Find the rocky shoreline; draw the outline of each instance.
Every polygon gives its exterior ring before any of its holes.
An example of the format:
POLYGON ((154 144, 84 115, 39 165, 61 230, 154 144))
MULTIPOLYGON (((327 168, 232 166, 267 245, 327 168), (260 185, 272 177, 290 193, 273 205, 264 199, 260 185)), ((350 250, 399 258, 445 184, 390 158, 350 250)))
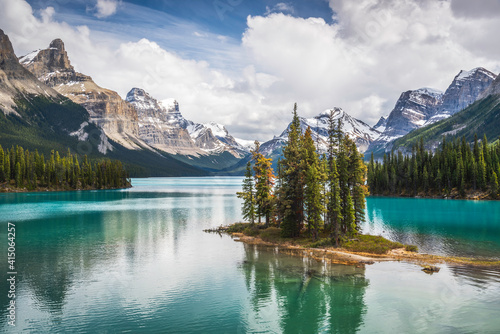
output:
POLYGON ((403 261, 417 264, 421 266, 423 271, 431 274, 439 271, 439 264, 459 265, 464 266, 479 267, 496 268, 500 269, 500 261, 487 259, 479 259, 455 257, 450 257, 412 252, 407 251, 403 248, 395 249, 391 250, 385 254, 377 254, 347 251, 341 248, 326 247, 324 248, 316 248, 306 247, 289 243, 271 242, 262 240, 260 237, 247 236, 242 233, 229 233, 236 242, 241 242, 252 245, 269 248, 284 254, 295 256, 312 258, 318 261, 340 264, 360 266, 369 265, 379 262, 392 261, 403 261))

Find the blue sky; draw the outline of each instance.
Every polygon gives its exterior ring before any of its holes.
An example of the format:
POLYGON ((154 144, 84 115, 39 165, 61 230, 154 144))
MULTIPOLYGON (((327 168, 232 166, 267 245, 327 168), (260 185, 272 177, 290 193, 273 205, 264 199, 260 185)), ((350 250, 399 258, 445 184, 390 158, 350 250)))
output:
POLYGON ((495 43, 500 26, 500 0, 304 0, 279 1, 257 0, 167 0, 163 1, 91 0, 0 0, 0 26, 10 38, 18 57, 36 49, 46 48, 53 39, 62 38, 71 62, 78 71, 91 76, 100 86, 117 91, 123 98, 132 87, 143 88, 159 100, 178 99, 183 116, 196 122, 217 122, 225 125, 232 135, 245 139, 267 140, 281 133, 288 124, 294 102, 298 103, 300 116, 312 117, 334 107, 339 107, 354 117, 372 125, 382 116, 390 113, 402 92, 423 87, 430 87, 444 91, 461 70, 484 67, 496 73, 500 72, 500 44, 495 43))
POLYGON ((219 41, 223 37, 226 44, 239 45, 243 34, 247 27, 247 16, 267 15, 271 13, 281 12, 294 17, 308 18, 313 17, 320 17, 329 23, 333 22, 332 17, 333 13, 326 0, 290 1, 286 2, 263 0, 172 0, 120 1, 115 12, 108 17, 95 17, 95 1, 81 0, 27 0, 34 10, 38 11, 53 5, 56 9, 54 19, 69 22, 73 25, 85 25, 94 31, 112 35, 116 38, 115 42, 144 38, 152 39, 163 48, 194 59, 215 61, 220 45, 219 41), (214 41, 200 43, 198 36, 203 36, 214 41))

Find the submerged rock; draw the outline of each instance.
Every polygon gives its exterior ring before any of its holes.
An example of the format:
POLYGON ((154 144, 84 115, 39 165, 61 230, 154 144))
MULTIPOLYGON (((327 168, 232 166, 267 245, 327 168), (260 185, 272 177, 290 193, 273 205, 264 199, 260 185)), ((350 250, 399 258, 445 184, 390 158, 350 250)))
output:
POLYGON ((440 271, 440 268, 435 266, 434 266, 427 265, 423 267, 422 271, 423 271, 428 274, 432 274, 436 272, 436 273, 440 271))

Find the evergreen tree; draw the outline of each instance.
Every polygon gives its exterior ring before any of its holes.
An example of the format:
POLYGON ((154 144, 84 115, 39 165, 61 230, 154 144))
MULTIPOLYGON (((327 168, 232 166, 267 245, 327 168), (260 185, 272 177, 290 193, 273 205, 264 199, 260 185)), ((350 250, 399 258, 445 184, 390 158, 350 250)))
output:
POLYGON ((308 127, 302 139, 303 144, 302 147, 302 163, 304 164, 303 168, 306 172, 305 185, 305 210, 307 218, 308 227, 314 240, 317 240, 321 228, 323 224, 322 216, 324 211, 323 202, 323 197, 321 191, 321 176, 319 160, 314 142, 311 135, 311 129, 308 127))
POLYGON ((255 221, 256 210, 255 209, 255 197, 254 182, 251 167, 251 162, 248 162, 247 165, 245 175, 243 182, 242 192, 237 193, 238 197, 243 199, 242 210, 243 218, 249 221, 252 226, 255 221))
POLYGON ((288 132, 288 140, 283 149, 283 157, 281 164, 283 176, 282 187, 283 204, 284 208, 283 213, 283 220, 281 224, 283 237, 298 237, 301 230, 304 218, 303 206, 304 200, 304 173, 301 167, 300 158, 301 160, 300 144, 301 132, 300 121, 297 112, 297 104, 294 104, 293 119, 288 132))
POLYGON ((491 175, 492 175, 491 179, 490 192, 491 197, 496 199, 499 191, 498 179, 497 174, 493 171, 491 175))
POLYGON ((0 146, 0 182, 4 182, 6 181, 5 172, 5 166, 4 168, 5 160, 5 156, 4 151, 1 145, 0 146))
POLYGON ((15 183, 17 188, 21 188, 22 184, 22 173, 21 166, 20 162, 17 162, 15 166, 15 183))
POLYGON ((272 168, 272 160, 268 158, 265 158, 263 154, 259 152, 260 145, 256 140, 255 144, 255 148, 251 153, 255 162, 254 166, 255 178, 255 200, 258 210, 257 209, 258 214, 259 224, 261 215, 265 215, 265 221, 267 227, 270 222, 270 218, 273 211, 273 188, 275 176, 274 176, 272 168))

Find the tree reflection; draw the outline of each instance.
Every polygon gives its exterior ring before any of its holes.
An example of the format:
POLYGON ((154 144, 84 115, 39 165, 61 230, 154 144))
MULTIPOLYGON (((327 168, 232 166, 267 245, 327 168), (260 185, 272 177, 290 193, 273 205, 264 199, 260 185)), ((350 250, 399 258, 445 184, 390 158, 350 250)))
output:
POLYGON ((250 296, 251 309, 248 322, 248 332, 268 331, 273 332, 298 333, 355 333, 362 323, 366 308, 364 300, 365 291, 369 282, 364 276, 364 268, 323 263, 307 258, 301 258, 277 253, 274 248, 264 248, 253 245, 245 245, 246 259, 241 266, 245 279, 246 286, 250 296))

